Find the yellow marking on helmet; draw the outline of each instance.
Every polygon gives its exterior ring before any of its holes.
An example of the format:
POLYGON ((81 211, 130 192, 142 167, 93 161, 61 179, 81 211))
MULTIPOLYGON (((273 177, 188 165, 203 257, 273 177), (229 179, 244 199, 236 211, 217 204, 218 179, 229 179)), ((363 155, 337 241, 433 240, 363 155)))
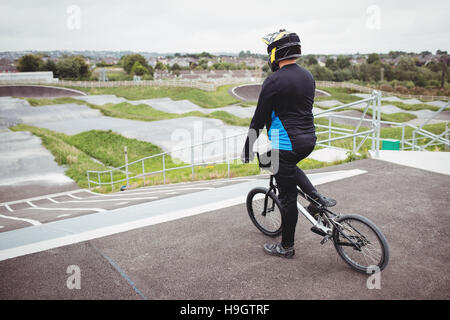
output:
POLYGON ((270 56, 271 62, 272 63, 273 63, 275 59, 275 56, 276 48, 273 48, 271 52, 271 58, 270 56))
POLYGON ((277 36, 273 41, 274 42, 278 40, 283 36, 287 34, 288 33, 284 31, 279 34, 277 36))
POLYGON ((269 45, 269 41, 263 38, 262 37, 262 41, 267 45, 269 45))

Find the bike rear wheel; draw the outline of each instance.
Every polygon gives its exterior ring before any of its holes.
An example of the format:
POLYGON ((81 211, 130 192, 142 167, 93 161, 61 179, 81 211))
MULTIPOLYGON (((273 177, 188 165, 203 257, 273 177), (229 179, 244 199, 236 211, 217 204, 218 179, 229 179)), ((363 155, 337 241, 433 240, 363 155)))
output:
POLYGON ((336 250, 342 259, 353 269, 362 273, 369 274, 383 270, 387 266, 389 259, 389 248, 385 237, 379 228, 373 222, 366 218, 358 215, 344 215, 335 220, 337 223, 333 230, 333 239, 336 250))
POLYGON ((267 194, 267 204, 265 213, 264 211, 264 205, 268 189, 264 188, 254 188, 249 193, 247 197, 247 210, 250 218, 254 225, 264 234, 271 237, 277 237, 281 232, 281 205, 276 195, 272 191, 267 194))

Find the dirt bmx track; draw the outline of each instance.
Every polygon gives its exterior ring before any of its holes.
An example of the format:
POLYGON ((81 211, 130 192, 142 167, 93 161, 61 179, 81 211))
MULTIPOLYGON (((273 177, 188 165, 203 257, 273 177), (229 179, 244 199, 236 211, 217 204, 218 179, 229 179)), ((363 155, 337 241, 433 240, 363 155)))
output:
POLYGON ((71 89, 56 87, 49 86, 27 85, 0 85, 0 97, 4 96, 27 97, 58 97, 77 96, 86 95, 83 92, 71 89))

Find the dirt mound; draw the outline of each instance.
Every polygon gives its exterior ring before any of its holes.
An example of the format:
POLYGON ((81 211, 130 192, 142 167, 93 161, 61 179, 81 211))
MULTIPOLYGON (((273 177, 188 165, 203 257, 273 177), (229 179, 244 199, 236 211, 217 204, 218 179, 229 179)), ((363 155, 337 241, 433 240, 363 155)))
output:
POLYGON ((31 97, 58 97, 79 96, 86 95, 83 92, 71 89, 55 87, 47 86, 25 85, 0 85, 0 96, 31 97))
MULTIPOLYGON (((252 84, 248 85, 243 85, 232 88, 229 92, 232 96, 238 99, 245 101, 257 101, 261 90, 261 84, 252 84)), ((324 92, 316 90, 315 94, 315 98, 316 97, 327 95, 324 92)))

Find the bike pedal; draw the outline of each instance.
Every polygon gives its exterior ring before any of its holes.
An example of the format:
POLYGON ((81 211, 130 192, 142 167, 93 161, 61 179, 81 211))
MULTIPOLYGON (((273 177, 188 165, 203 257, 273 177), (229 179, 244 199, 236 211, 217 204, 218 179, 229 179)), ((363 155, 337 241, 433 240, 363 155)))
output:
POLYGON ((330 238, 330 236, 328 235, 326 236, 321 240, 320 244, 322 245, 327 242, 330 238))

